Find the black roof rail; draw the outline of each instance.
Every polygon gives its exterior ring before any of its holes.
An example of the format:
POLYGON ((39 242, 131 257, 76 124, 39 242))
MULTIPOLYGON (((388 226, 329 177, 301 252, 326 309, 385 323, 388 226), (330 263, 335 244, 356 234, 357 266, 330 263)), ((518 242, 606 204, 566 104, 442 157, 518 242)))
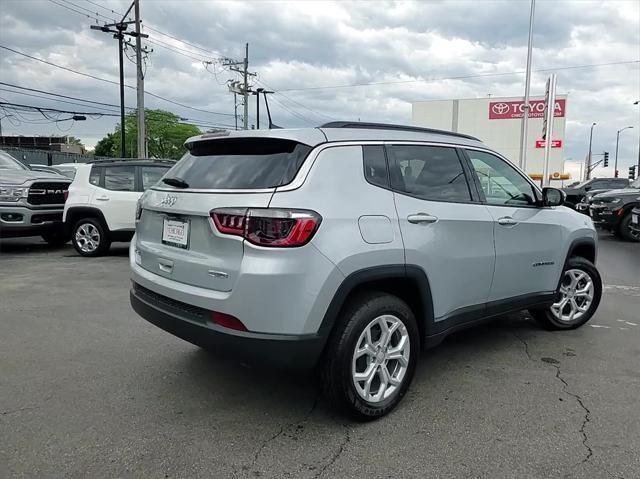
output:
POLYGON ((175 163, 176 160, 167 159, 163 159, 143 158, 142 159, 136 158, 104 158, 100 159, 94 159, 83 163, 91 164, 106 163, 125 163, 130 162, 157 163, 175 163))
POLYGON ((334 121, 319 126, 319 128, 341 128, 370 129, 393 130, 438 134, 458 137, 478 141, 482 141, 477 138, 472 136, 460 133, 443 130, 429 128, 401 125, 380 123, 360 122, 334 121))

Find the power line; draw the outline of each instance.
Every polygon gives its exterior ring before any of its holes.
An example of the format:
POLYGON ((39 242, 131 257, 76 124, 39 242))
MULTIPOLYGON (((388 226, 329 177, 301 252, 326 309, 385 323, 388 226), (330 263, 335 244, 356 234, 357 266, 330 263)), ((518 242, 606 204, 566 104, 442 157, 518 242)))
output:
MULTIPOLYGON (((119 85, 119 83, 111 80, 106 79, 82 72, 66 67, 35 57, 2 45, 0 45, 0 48, 10 51, 14 53, 31 59, 63 70, 68 71, 72 73, 115 85, 119 85)), ((164 101, 180 106, 184 108, 211 114, 223 116, 233 117, 233 114, 212 111, 189 106, 173 100, 169 99, 145 90, 145 94, 164 101)), ((125 87, 130 89, 135 90, 135 87, 125 84, 125 87)))
MULTIPOLYGON (((221 53, 213 50, 207 49, 169 34, 145 24, 144 27, 145 28, 156 33, 167 37, 196 49, 200 50, 206 53, 210 56, 222 56, 221 53)), ((99 7, 116 15, 122 17, 123 14, 110 9, 90 0, 86 0, 87 2, 99 7)), ((72 4, 74 4, 68 0, 61 0, 72 4)), ((96 12, 97 15, 104 16, 96 12)), ((198 54, 193 52, 191 53, 198 54)))
MULTIPOLYGON (((85 102, 94 105, 101 105, 94 107, 105 110, 110 113, 114 113, 114 110, 106 110, 106 107, 117 109, 119 105, 89 100, 81 98, 68 96, 31 88, 23 87, 3 82, 0 82, 0 85, 10 86, 14 88, 23 89, 32 92, 37 92, 65 99, 50 98, 40 95, 11 90, 4 88, 0 88, 0 90, 12 93, 24 95, 43 99, 51 101, 56 101, 86 107, 86 105, 66 100, 69 99, 85 102)), ((186 122, 197 126, 212 127, 233 127, 233 125, 221 123, 208 122, 202 119, 186 118, 176 114, 172 113, 177 117, 180 122, 186 122)), ((154 119, 155 111, 147 111, 146 114, 148 121, 161 121, 158 119, 154 119)), ((136 107, 125 106, 126 109, 132 110, 136 110, 136 107)))
MULTIPOLYGON (((514 75, 519 74, 524 74, 526 71, 512 71, 508 72, 489 73, 448 77, 440 77, 427 79, 405 80, 401 80, 381 82, 370 82, 351 84, 320 86, 298 88, 280 89, 279 92, 287 92, 346 88, 398 84, 402 84, 439 81, 469 79, 485 77, 514 75)), ((632 61, 627 61, 593 64, 549 68, 533 70, 535 72, 551 72, 556 71, 589 68, 609 66, 629 64, 640 63, 637 59, 632 61)))
POLYGON ((285 94, 273 88, 260 79, 258 79, 257 82, 262 84, 268 88, 274 91, 275 94, 278 94, 285 98, 291 102, 315 114, 319 118, 323 117, 332 120, 335 119, 325 114, 312 109, 297 101, 285 94))

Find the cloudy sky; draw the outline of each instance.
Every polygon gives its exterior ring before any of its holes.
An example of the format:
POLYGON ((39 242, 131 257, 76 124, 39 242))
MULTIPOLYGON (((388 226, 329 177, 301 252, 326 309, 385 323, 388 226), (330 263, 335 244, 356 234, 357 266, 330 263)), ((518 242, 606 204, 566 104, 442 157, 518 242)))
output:
MULTIPOLYGON (((412 100, 522 95, 523 91, 529 9, 529 0, 494 0, 393 2, 389 1, 343 2, 189 1, 141 0, 142 16, 151 52, 146 65, 146 91, 177 103, 146 95, 146 106, 166 109, 203 126, 234 125, 233 100, 225 82, 235 76, 221 65, 220 57, 242 58, 246 41, 250 44, 250 70, 257 73, 253 84, 277 91, 270 97, 275 122, 286 127, 309 126, 336 119, 409 123, 412 100)), ((543 94, 546 78, 553 69, 558 75, 558 92, 569 94, 565 156, 583 160, 587 150, 590 123, 595 122, 594 151, 615 151, 616 130, 629 126, 635 127, 620 134, 620 170, 637 161, 640 106, 632 104, 640 98, 640 1, 538 0, 535 25, 533 70, 541 70, 532 76, 532 94, 543 94)), ((0 82, 115 105, 119 104, 117 55, 117 42, 108 34, 89 29, 90 25, 111 21, 127 10, 129 1, 75 0, 0 0, 0 44, 17 52, 0 48, 0 82), (98 78, 90 78, 31 59, 21 53, 98 78)), ((112 129, 117 117, 90 118, 84 122, 54 122, 25 114, 1 119, 3 134, 73 134, 91 146, 112 129)), ((0 85, 0 101, 77 111, 117 113, 117 108, 68 99, 76 104, 54 100, 46 94, 0 85)), ((126 83, 135 87, 135 65, 125 59, 126 83)), ((135 107, 135 89, 126 89, 126 105, 135 107)), ((255 105, 251 100, 250 122, 255 123, 255 105)))

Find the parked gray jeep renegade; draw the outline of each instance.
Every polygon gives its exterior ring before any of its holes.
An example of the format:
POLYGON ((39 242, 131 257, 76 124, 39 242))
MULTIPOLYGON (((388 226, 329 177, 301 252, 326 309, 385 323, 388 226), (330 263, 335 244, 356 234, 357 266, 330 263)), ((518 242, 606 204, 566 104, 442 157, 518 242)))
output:
POLYGON ((262 130, 206 134, 187 140, 188 153, 153 187, 144 193, 138 205, 136 234, 130 248, 133 308, 148 321, 189 342, 248 363, 319 369, 328 399, 360 420, 378 418, 394 408, 408 389, 421 351, 438 343, 449 333, 510 312, 527 309, 545 328, 563 330, 580 327, 595 314, 603 287, 595 265, 597 236, 590 218, 563 206, 564 193, 554 188, 539 189, 525 174, 473 136, 436 130, 381 124, 334 122, 315 128, 292 130, 262 130))

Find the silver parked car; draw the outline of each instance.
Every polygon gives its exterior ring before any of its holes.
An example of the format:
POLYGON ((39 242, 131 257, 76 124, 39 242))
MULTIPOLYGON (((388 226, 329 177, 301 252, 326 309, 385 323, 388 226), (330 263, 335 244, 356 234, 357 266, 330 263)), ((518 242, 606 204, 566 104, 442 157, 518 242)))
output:
POLYGON ((192 343, 250 363, 321 369, 325 393, 334 404, 361 419, 378 418, 393 409, 405 394, 415 370, 419 351, 437 344, 449 333, 509 312, 527 309, 548 329, 578 328, 592 317, 601 299, 602 283, 595 264, 597 236, 591 219, 561 205, 565 195, 555 188, 540 189, 508 161, 473 137, 444 131, 379 124, 335 122, 311 129, 228 132, 202 135, 187 140, 188 153, 157 184, 145 192, 138 204, 136 235, 131 244, 132 306, 141 316, 161 328, 192 343))

